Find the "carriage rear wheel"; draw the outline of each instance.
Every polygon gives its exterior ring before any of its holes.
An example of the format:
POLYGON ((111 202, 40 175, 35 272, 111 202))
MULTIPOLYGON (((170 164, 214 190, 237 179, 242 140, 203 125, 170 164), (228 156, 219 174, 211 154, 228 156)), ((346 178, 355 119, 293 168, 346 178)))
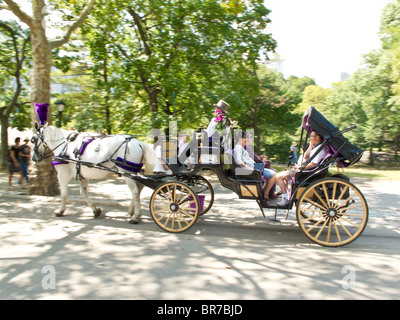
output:
POLYGON ((158 226, 164 230, 170 232, 182 232, 188 230, 196 221, 199 215, 199 201, 195 192, 186 184, 179 182, 167 182, 156 188, 153 193, 150 200, 150 212, 153 219, 158 226))
POLYGON ((317 181, 307 187, 300 197, 298 201, 296 214, 298 223, 300 227, 309 239, 322 246, 339 247, 350 243, 359 237, 365 228, 368 220, 368 208, 367 203, 362 193, 351 183, 344 180, 332 178, 329 178, 317 181))
POLYGON ((210 182, 205 178, 199 175, 194 175, 190 180, 188 184, 192 187, 193 191, 197 194, 200 202, 200 210, 199 214, 200 216, 204 214, 210 210, 213 204, 214 200, 214 191, 212 186, 210 182))

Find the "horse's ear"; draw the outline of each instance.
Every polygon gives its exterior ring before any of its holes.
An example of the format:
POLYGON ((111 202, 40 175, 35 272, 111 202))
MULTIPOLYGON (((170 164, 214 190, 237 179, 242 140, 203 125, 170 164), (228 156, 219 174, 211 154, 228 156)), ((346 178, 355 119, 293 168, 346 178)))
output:
POLYGON ((44 126, 45 127, 47 127, 48 126, 48 122, 46 122, 44 126))

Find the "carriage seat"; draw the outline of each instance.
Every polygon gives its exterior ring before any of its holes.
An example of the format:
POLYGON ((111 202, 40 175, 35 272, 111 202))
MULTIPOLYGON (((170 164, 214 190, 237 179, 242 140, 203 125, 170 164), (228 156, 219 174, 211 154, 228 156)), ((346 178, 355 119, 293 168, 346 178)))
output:
POLYGON ((312 182, 321 179, 325 178, 329 170, 329 166, 332 162, 333 154, 330 149, 326 146, 326 151, 328 152, 327 156, 321 160, 321 162, 314 167, 308 170, 303 170, 299 172, 296 173, 294 179, 293 183, 300 183, 305 181, 312 182))
POLYGON ((179 175, 186 175, 191 173, 191 172, 186 165, 181 163, 178 156, 176 154, 175 156, 167 159, 166 160, 163 156, 162 158, 166 165, 167 165, 174 175, 176 174, 179 175))
POLYGON ((237 162, 235 158, 233 149, 228 149, 224 151, 225 158, 223 159, 228 161, 224 163, 229 164, 228 173, 231 176, 240 180, 253 180, 265 182, 265 177, 262 175, 260 170, 255 169, 252 171, 244 168, 240 166, 237 162))

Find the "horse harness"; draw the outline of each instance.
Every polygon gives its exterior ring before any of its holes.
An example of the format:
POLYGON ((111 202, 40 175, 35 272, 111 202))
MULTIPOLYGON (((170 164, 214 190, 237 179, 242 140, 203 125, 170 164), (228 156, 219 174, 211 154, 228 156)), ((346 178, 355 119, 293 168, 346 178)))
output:
MULTIPOLYGON (((89 135, 83 136, 80 142, 75 147, 73 152, 74 158, 71 158, 67 153, 69 144, 76 141, 76 140, 81 134, 77 132, 71 132, 65 140, 52 149, 46 144, 41 127, 37 133, 36 138, 32 138, 33 148, 36 153, 39 154, 38 149, 42 143, 45 149, 43 156, 41 154, 41 160, 50 157, 55 150, 64 144, 63 148, 59 154, 54 156, 53 159, 52 166, 67 164, 74 162, 76 163, 76 180, 80 180, 84 178, 81 174, 81 165, 84 165, 90 168, 94 168, 109 171, 118 174, 120 177, 122 173, 117 170, 110 169, 102 164, 112 161, 116 166, 133 173, 138 173, 142 170, 143 162, 138 164, 127 160, 126 158, 128 147, 128 143, 135 137, 129 136, 125 136, 125 139, 120 144, 116 150, 112 153, 110 157, 98 163, 94 163, 81 160, 81 157, 90 143, 98 139, 102 139, 110 136, 105 134, 97 136, 89 135), (115 154, 125 145, 124 158, 118 157, 114 159, 115 154)), ((142 154, 144 154, 142 147, 139 142, 139 146, 142 150, 142 154)), ((94 149, 99 152, 99 146, 94 149)))

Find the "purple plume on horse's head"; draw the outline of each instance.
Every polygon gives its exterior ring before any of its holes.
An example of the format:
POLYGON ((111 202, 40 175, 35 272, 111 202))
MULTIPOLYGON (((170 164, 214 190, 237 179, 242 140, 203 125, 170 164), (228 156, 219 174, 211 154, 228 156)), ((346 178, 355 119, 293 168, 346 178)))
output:
POLYGON ((47 103, 42 104, 36 103, 35 102, 36 110, 40 123, 40 125, 44 125, 46 123, 47 119, 47 115, 49 104, 47 103))

